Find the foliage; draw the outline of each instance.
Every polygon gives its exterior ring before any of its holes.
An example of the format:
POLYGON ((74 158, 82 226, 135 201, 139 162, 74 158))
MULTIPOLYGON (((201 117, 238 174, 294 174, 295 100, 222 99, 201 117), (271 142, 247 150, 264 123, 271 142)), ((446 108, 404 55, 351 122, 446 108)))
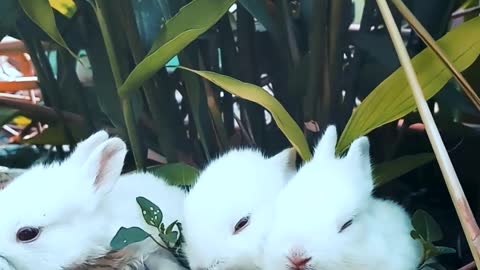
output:
POLYGON ((433 218, 433 217, 423 210, 419 209, 414 214, 412 218, 412 224, 414 228, 411 233, 411 236, 421 242, 423 249, 423 256, 421 265, 418 269, 426 269, 430 268, 437 269, 443 269, 442 266, 428 262, 432 257, 439 256, 444 254, 448 254, 455 253, 455 249, 450 248, 448 247, 436 246, 432 243, 437 241, 442 240, 443 236, 442 230, 438 224, 433 218))
POLYGON ((166 249, 178 258, 185 266, 185 262, 181 260, 182 256, 180 256, 182 239, 181 232, 181 225, 178 221, 174 221, 166 227, 163 221, 163 213, 159 207, 144 197, 137 197, 136 200, 146 223, 150 226, 156 228, 158 232, 158 236, 166 246, 157 241, 155 237, 139 227, 131 227, 129 228, 121 227, 111 241, 110 245, 113 250, 120 250, 129 245, 146 240, 148 238, 150 238, 160 246, 166 249))
MULTIPOLYGON (((4 0, 0 5, 0 38, 7 34, 22 39, 35 67, 44 103, 37 105, 0 102, 2 124, 20 114, 31 119, 28 129, 33 131, 39 123, 47 123, 49 128, 32 138, 20 139, 20 143, 58 146, 75 143, 98 129, 106 129, 128 141, 133 158, 128 156, 126 171, 147 170, 165 179, 171 184, 189 187, 194 183, 199 171, 213 158, 232 147, 256 146, 270 156, 293 145, 304 162, 310 158, 312 147, 328 124, 336 124, 341 136, 336 152, 343 153, 352 141, 362 135, 369 135, 377 189, 402 186, 413 192, 426 186, 440 188, 434 156, 425 138, 407 82, 374 1, 291 0, 190 0, 48 0, 4 0), (79 66, 92 73, 80 79, 79 66)), ((434 115, 446 141, 459 141, 458 137, 475 142, 478 136, 477 124, 480 115, 467 99, 440 60, 407 26, 403 25, 404 39, 425 94, 432 108, 441 107, 434 115)), ((459 6, 472 7, 472 1, 441 0, 427 1, 409 1, 405 2, 434 38, 454 65, 478 91, 480 54, 479 18, 464 16, 465 22, 453 29, 451 15, 459 6)), ((173 252, 179 252, 181 223, 163 224, 160 209, 145 198, 138 198, 140 208, 150 205, 156 212, 143 212, 146 223, 157 228, 159 236, 173 252)), ((437 225, 426 212, 417 211, 413 219, 415 230, 411 235, 423 243, 427 258, 450 250, 434 246, 437 225)), ((112 243, 116 249, 152 236, 138 228, 121 228, 112 243)))

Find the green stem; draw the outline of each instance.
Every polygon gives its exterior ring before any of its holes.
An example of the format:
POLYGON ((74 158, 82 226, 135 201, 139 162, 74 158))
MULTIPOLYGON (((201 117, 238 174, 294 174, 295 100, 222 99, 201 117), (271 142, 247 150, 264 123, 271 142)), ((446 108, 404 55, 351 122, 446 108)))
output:
MULTIPOLYGON (((96 2, 95 12, 106 48, 115 83, 118 90, 123 83, 123 81, 119 67, 119 63, 115 54, 112 38, 108 29, 108 25, 105 19, 105 12, 108 8, 107 1, 101 0, 96 2)), ((145 167, 145 157, 142 155, 141 146, 134 118, 130 101, 127 96, 121 98, 123 114, 128 135, 137 168, 143 170, 145 167)))

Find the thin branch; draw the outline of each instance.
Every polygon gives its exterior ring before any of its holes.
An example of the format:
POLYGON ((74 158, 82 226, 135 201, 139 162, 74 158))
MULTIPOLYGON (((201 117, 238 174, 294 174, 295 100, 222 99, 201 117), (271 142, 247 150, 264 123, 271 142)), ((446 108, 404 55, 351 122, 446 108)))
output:
POLYGON ((82 126, 86 125, 85 120, 79 115, 74 113, 62 111, 63 112, 58 112, 50 107, 33 104, 27 101, 23 101, 15 100, 7 98, 0 97, 0 106, 20 110, 21 114, 32 119, 43 122, 51 123, 60 122, 61 118, 59 114, 63 115, 65 121, 71 125, 75 125, 82 126))
POLYGON ((254 141, 253 138, 251 138, 249 134, 245 128, 242 122, 237 115, 233 114, 233 116, 239 126, 239 128, 243 134, 245 138, 251 147, 255 145, 253 141, 254 141))
POLYGON ((480 6, 475 6, 477 7, 474 7, 462 10, 457 11, 452 14, 451 18, 453 19, 461 17, 472 14, 479 13, 480 11, 480 6))
POLYGON ((412 28, 423 41, 440 59, 444 64, 450 71, 454 77, 463 89, 466 95, 477 109, 480 111, 480 99, 475 92, 471 86, 462 74, 456 70, 452 63, 448 60, 442 49, 438 46, 434 39, 417 19, 414 15, 402 1, 403 0, 391 0, 399 11, 412 28))
POLYGON ((480 265, 480 257, 479 253, 480 247, 479 229, 458 178, 449 156, 432 115, 429 109, 416 75, 408 53, 386 0, 376 0, 402 66, 405 72, 407 78, 420 115, 426 129, 431 144, 445 180, 445 182, 451 197, 471 251, 477 265, 480 265))

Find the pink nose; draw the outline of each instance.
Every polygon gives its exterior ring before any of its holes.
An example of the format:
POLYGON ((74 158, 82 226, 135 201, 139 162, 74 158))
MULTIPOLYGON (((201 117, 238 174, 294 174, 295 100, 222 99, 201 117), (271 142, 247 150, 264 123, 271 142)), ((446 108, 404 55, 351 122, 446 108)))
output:
POLYGON ((294 257, 287 257, 291 265, 291 269, 294 270, 301 270, 305 269, 306 265, 312 258, 310 257, 304 257, 296 256, 294 257))

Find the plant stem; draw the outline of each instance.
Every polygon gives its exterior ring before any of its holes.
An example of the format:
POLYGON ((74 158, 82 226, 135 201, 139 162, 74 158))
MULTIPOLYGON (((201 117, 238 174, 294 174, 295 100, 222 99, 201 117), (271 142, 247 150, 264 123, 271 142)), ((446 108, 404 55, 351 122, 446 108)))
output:
MULTIPOLYGON (((118 90, 123 83, 118 62, 115 53, 112 38, 110 34, 106 20, 105 11, 108 7, 104 0, 96 1, 96 6, 95 11, 100 28, 103 37, 114 79, 117 88, 118 90)), ((139 138, 133 115, 132 107, 127 95, 121 99, 123 114, 128 136, 134 157, 137 169, 143 170, 145 167, 145 158, 142 154, 139 138)))
POLYGON ((399 11, 412 28, 427 46, 431 48, 432 50, 440 59, 450 71, 454 77, 463 89, 466 95, 477 109, 480 111, 480 99, 475 92, 471 86, 462 74, 456 70, 456 69, 453 65, 447 58, 442 50, 437 44, 433 38, 404 3, 400 0, 391 0, 399 11))
POLYGON ((458 178, 449 156, 428 106, 417 78, 410 58, 386 0, 376 0, 388 30, 401 64, 404 70, 418 108, 419 113, 424 124, 431 144, 437 159, 451 197, 471 251, 477 265, 480 265, 479 247, 480 249, 479 229, 458 178))
MULTIPOLYGON (((170 163, 178 161, 174 136, 175 130, 167 119, 169 114, 165 111, 175 109, 170 107, 171 104, 166 104, 168 101, 167 95, 168 95, 167 87, 168 83, 166 82, 167 76, 164 76, 162 81, 156 85, 161 85, 162 89, 156 89, 155 77, 145 81, 143 86, 146 102, 152 118, 156 125, 158 125, 161 130, 170 130, 173 132, 161 132, 157 139, 158 144, 166 157, 168 162, 170 163), (162 103, 157 102, 155 91, 163 91, 162 103), (161 109, 162 106, 164 110, 161 109)), ((133 8, 131 2, 126 1, 118 7, 122 13, 124 19, 123 20, 126 36, 135 64, 137 65, 145 58, 146 53, 144 48, 140 41, 140 37, 135 20, 135 16, 133 13, 133 8)))

